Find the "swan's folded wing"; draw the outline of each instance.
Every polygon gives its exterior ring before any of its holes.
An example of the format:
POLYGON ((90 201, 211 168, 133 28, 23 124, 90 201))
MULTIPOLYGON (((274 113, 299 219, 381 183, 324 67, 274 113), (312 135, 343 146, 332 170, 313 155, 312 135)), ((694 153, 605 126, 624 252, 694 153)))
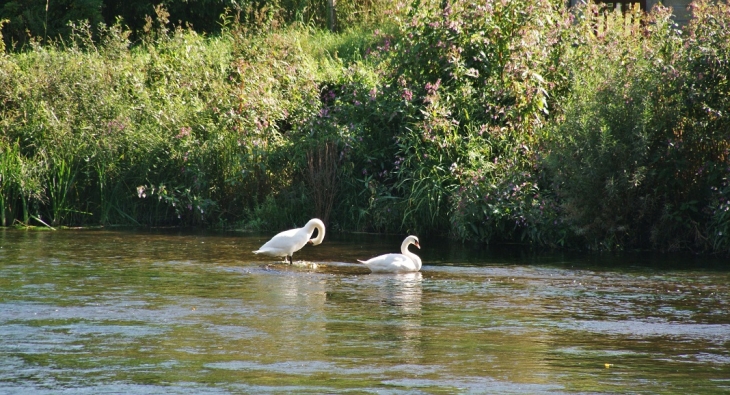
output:
POLYGON ((307 243, 307 234, 299 229, 290 229, 292 230, 283 231, 276 235, 256 251, 253 253, 262 253, 279 256, 284 256, 289 255, 301 249, 307 243))
POLYGON ((413 271, 415 266, 412 260, 405 255, 392 253, 379 256, 370 259, 366 261, 359 261, 369 267, 372 272, 402 272, 413 271))
POLYGON ((293 244, 293 240, 291 236, 279 234, 264 244, 259 250, 267 250, 276 249, 276 250, 288 247, 293 244))

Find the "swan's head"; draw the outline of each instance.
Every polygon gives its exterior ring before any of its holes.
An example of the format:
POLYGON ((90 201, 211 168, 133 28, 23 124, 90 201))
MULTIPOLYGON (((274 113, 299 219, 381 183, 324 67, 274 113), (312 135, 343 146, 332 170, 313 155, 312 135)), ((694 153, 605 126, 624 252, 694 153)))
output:
POLYGON ((404 241, 404 244, 407 245, 412 244, 416 247, 420 249, 420 246, 418 237, 411 235, 412 236, 408 236, 404 241))
POLYGON ((313 245, 317 245, 321 244, 324 238, 325 234, 325 225, 320 219, 314 218, 309 221, 305 226, 305 227, 310 234, 314 232, 314 229, 317 229, 317 234, 316 238, 311 239, 307 242, 313 245))

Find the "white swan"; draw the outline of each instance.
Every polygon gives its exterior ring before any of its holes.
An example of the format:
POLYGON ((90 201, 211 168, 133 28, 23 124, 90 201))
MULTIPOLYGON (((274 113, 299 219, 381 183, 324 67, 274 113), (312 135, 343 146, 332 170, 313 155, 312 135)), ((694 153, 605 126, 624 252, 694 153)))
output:
POLYGON ((287 230, 276 235, 253 253, 258 254, 262 253, 273 256, 283 256, 285 261, 289 258, 289 263, 293 264, 293 253, 303 248, 306 244, 319 245, 323 241, 325 234, 325 228, 324 223, 320 220, 315 218, 310 220, 304 227, 287 230), (318 232, 316 239, 309 239, 316 228, 318 232))
POLYGON ((374 273, 395 273, 416 272, 420 270, 422 266, 422 261, 418 256, 408 251, 408 245, 413 244, 420 249, 418 237, 410 235, 404 240, 401 246, 401 254, 394 253, 381 255, 370 259, 366 261, 357 260, 364 264, 374 273))

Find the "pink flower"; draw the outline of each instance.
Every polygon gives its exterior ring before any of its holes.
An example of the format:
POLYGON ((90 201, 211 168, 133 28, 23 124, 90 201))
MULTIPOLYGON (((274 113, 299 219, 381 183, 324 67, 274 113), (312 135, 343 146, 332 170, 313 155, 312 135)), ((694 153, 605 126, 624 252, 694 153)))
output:
POLYGON ((185 137, 190 136, 192 129, 191 127, 186 126, 181 128, 180 133, 176 136, 174 136, 178 139, 184 138, 185 137))
POLYGON ((401 97, 405 100, 407 101, 411 101, 412 100, 413 94, 410 90, 406 88, 402 93, 401 97))
POLYGON ((439 88, 441 83, 441 79, 439 79, 433 84, 426 82, 425 88, 427 92, 427 94, 431 95, 435 93, 439 88))

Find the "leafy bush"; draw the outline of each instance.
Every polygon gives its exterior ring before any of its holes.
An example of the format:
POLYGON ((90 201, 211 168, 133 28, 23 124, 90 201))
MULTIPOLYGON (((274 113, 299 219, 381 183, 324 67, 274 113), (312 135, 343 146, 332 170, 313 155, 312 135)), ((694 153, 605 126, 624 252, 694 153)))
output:
MULTIPOLYGON (((709 244, 709 250, 717 253, 730 254, 730 182, 726 176, 719 188, 711 187, 714 192, 709 202, 710 214, 710 218, 707 235, 709 244)), ((730 168, 726 171, 730 173, 730 168)))
POLYGON ((5 142, 18 142, 21 159, 38 165, 43 192, 29 205, 36 208, 33 215, 49 224, 141 221, 154 223, 170 216, 166 208, 156 213, 160 202, 149 205, 137 205, 135 187, 148 184, 157 186, 156 191, 183 190, 179 206, 194 205, 202 208, 207 200, 210 183, 199 175, 209 170, 207 160, 204 167, 197 166, 203 161, 197 154, 209 147, 196 141, 193 136, 216 132, 211 120, 217 99, 224 96, 225 78, 230 68, 229 52, 215 52, 215 44, 205 44, 204 40, 193 33, 179 31, 169 39, 164 35, 143 55, 129 50, 128 33, 117 27, 106 30, 103 45, 98 47, 90 39, 89 26, 78 26, 67 48, 37 46, 33 51, 13 57, 14 62, 5 64, 5 76, 14 82, 13 89, 3 90, 2 125, 5 142), (167 181, 178 178, 178 173, 191 180, 192 188, 184 189, 167 181))
POLYGON ((672 35, 667 14, 654 19, 650 25, 654 30, 648 37, 639 12, 601 14, 596 6, 587 6, 579 11, 570 41, 571 49, 566 51, 567 63, 573 70, 570 93, 563 104, 563 117, 550 133, 551 149, 547 164, 553 176, 555 191, 561 199, 565 222, 594 249, 613 249, 646 244, 646 226, 656 220, 656 196, 652 152, 659 133, 657 129, 655 104, 659 99, 656 94, 666 82, 659 71, 668 60, 661 49, 678 38, 672 35))
MULTIPOLYGON (((537 160, 535 133, 549 116, 550 98, 547 91, 554 84, 547 79, 556 36, 553 29, 545 28, 561 20, 561 5, 547 1, 531 0, 518 2, 499 2, 476 6, 466 1, 451 2, 444 7, 442 2, 431 1, 415 2, 399 33, 400 39, 393 49, 392 70, 388 84, 384 89, 398 106, 402 127, 397 136, 395 187, 406 228, 424 232, 450 228, 455 236, 489 241, 493 235, 494 221, 498 221, 497 227, 530 238, 523 230, 530 227, 522 214, 515 211, 513 205, 530 205, 529 201, 493 201, 488 209, 481 197, 495 185, 522 184, 529 181, 537 160), (503 213, 495 217, 486 211, 503 213)), ((510 239, 512 234, 503 234, 499 238, 510 239)))
POLYGON ((662 166, 658 176, 664 204, 664 214, 654 229, 654 241, 660 248, 671 249, 717 250, 718 245, 728 245, 727 223, 724 219, 722 196, 730 170, 730 98, 727 94, 730 90, 730 3, 702 1, 692 3, 692 18, 685 30, 681 50, 668 74, 673 90, 667 100, 671 106, 661 117, 673 121, 664 130, 661 149, 656 160, 662 166), (707 229, 708 217, 711 227, 707 229))
POLYGON ((717 237, 723 233, 722 184, 728 173, 728 117, 721 109, 727 108, 728 53, 728 4, 693 3, 693 18, 682 34, 672 23, 667 9, 657 8, 650 14, 600 14, 596 8, 583 9, 571 37, 572 47, 567 52, 567 63, 574 71, 569 95, 563 106, 564 118, 550 128, 550 149, 547 162, 567 223, 586 244, 597 249, 617 249, 650 247, 665 250, 691 249, 697 251, 709 248, 709 239, 716 247, 720 242, 717 237), (713 231, 706 229, 709 218, 713 231))

